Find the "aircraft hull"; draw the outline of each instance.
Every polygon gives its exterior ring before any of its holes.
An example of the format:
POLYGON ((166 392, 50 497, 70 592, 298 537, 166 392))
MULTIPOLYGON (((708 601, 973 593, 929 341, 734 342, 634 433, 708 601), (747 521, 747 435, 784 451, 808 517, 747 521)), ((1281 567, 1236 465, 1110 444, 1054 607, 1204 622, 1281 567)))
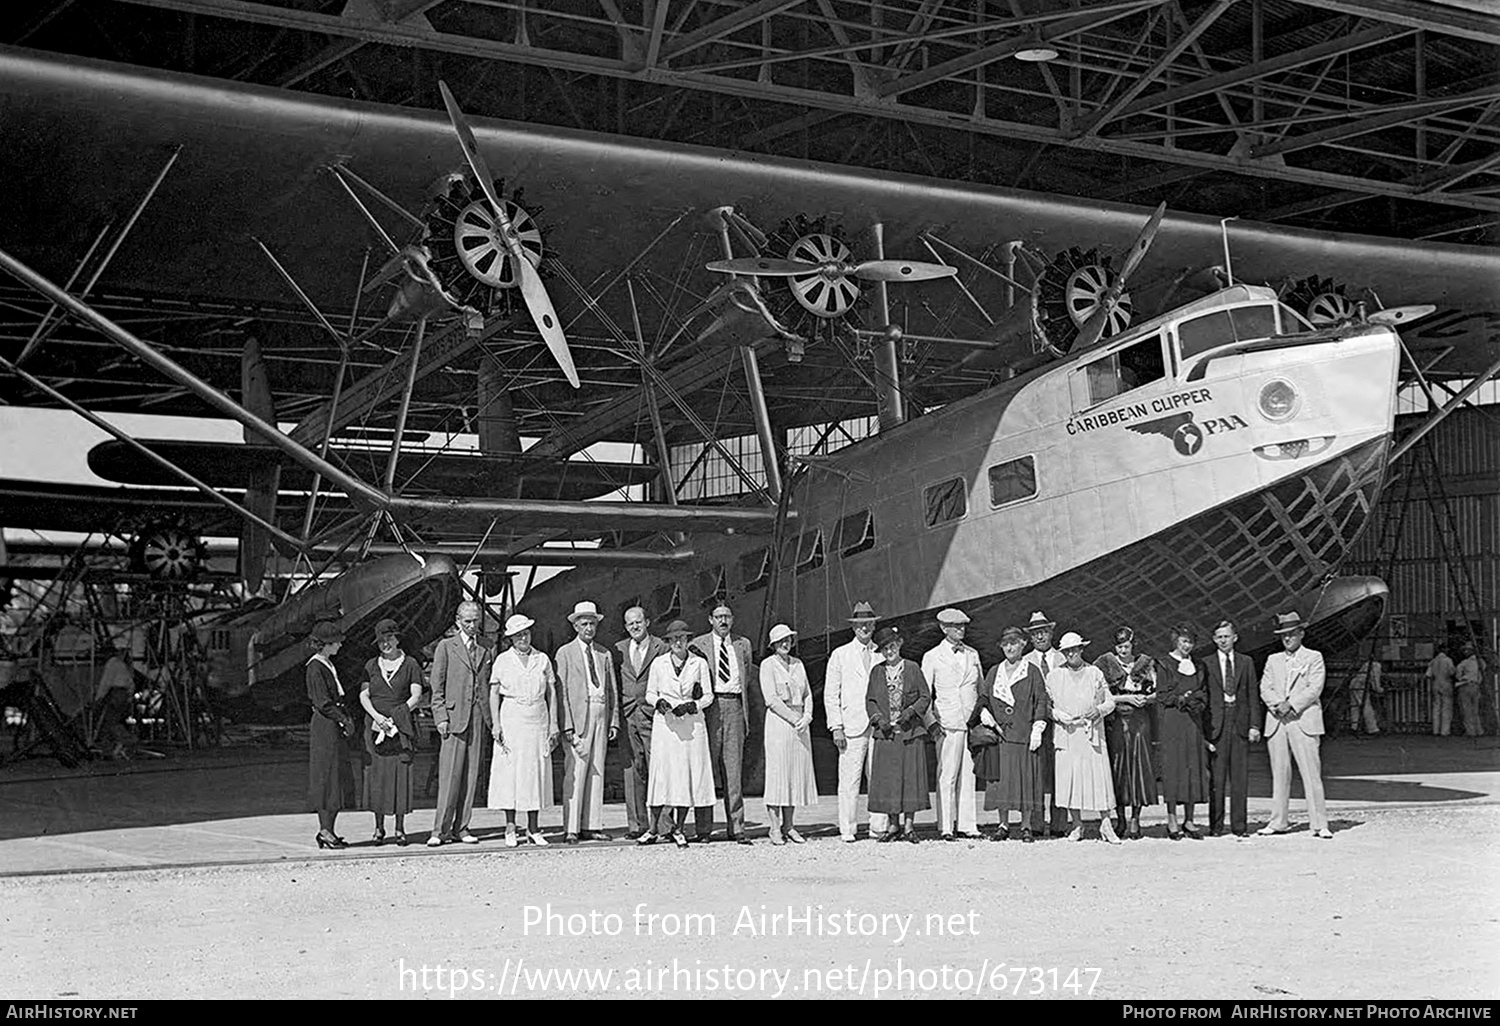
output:
POLYGON ((256 704, 273 706, 305 702, 303 667, 311 654, 304 641, 315 623, 326 618, 338 624, 347 637, 334 661, 347 688, 357 690, 364 663, 376 654, 372 628, 387 616, 402 626, 404 649, 414 654, 451 624, 461 591, 455 564, 448 557, 395 555, 356 566, 335 579, 306 590, 285 603, 236 614, 208 628, 218 684, 231 696, 248 687, 256 704))

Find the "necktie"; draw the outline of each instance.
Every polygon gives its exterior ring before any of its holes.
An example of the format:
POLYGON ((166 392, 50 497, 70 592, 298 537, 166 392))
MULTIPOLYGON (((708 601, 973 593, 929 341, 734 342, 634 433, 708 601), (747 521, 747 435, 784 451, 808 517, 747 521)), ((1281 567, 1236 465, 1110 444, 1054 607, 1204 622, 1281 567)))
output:
POLYGON ((585 656, 589 679, 590 687, 594 690, 599 690, 601 686, 597 678, 593 655, 591 651, 585 649, 585 656))
POLYGON ((718 659, 718 675, 721 683, 728 684, 730 680, 730 666, 726 642, 722 638, 718 643, 719 648, 718 659))

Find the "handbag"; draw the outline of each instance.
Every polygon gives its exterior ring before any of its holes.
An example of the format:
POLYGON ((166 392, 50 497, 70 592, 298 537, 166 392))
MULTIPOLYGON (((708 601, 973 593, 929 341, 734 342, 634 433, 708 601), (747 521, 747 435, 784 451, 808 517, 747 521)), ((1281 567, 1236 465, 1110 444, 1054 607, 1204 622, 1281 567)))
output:
POLYGON ((997 745, 1000 740, 999 734, 995 729, 981 723, 969 728, 968 734, 968 748, 973 751, 997 745))

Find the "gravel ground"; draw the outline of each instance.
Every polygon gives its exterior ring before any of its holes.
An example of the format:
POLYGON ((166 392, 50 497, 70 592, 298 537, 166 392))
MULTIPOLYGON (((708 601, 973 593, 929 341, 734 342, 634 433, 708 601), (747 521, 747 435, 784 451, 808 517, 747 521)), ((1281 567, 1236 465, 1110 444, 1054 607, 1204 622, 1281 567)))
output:
POLYGON ((1097 842, 854 844, 821 837, 801 846, 598 847, 473 851, 439 858, 405 857, 0 879, 0 968, 11 998, 363 997, 469 997, 579 995, 717 997, 732 994, 791 997, 904 996, 1092 996, 1114 998, 1494 998, 1500 995, 1500 806, 1470 804, 1444 808, 1389 808, 1335 816, 1336 839, 1315 841, 1304 830, 1285 837, 1171 842, 1158 835, 1114 849, 1097 842), (760 922, 765 914, 812 908, 812 920, 760 922), (608 979, 561 979, 557 972, 613 972, 608 979))

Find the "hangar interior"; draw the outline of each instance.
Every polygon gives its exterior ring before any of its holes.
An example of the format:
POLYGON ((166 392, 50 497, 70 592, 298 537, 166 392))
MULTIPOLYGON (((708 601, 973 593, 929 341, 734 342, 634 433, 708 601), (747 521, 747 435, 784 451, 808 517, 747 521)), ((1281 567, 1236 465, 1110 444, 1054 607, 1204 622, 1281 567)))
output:
MULTIPOLYGON (((4 52, 195 77, 251 93, 388 105, 443 116, 442 79, 473 118, 840 167, 864 176, 902 175, 1248 222, 1491 250, 1500 244, 1500 17, 1486 0, 452 0, 15 0, 0 31, 4 52)), ((894 339, 890 377, 873 372, 891 335, 875 313, 823 345, 771 347, 753 386, 735 361, 677 349, 659 407, 618 345, 631 326, 583 323, 573 335, 582 390, 571 391, 532 334, 513 333, 531 356, 507 366, 481 344, 433 370, 400 406, 372 410, 337 436, 378 477, 391 441, 476 434, 487 451, 567 456, 591 444, 616 497, 726 508, 766 503, 765 426, 781 458, 816 459, 888 427, 892 387, 914 418, 1003 380, 1005 372, 973 367, 945 337, 971 330, 1000 289, 969 266, 961 280, 977 293, 925 314, 945 331, 894 339)), ((253 251, 267 289, 224 280, 183 290, 108 271, 114 245, 131 265, 133 209, 153 241, 194 237, 202 208, 148 205, 175 157, 154 150, 123 163, 119 139, 95 153, 115 189, 70 195, 70 161, 89 147, 49 138, 44 119, 18 133, 12 194, 45 188, 44 200, 76 211, 65 235, 38 239, 10 199, 0 244, 32 257, 55 279, 98 280, 90 303, 224 392, 248 394, 244 349, 253 336, 280 421, 305 423, 348 380, 394 367, 409 337, 366 309, 296 299, 301 270, 274 275, 253 251), (327 310, 373 344, 340 353, 327 310)), ((1382 577, 1391 589, 1385 622, 1370 639, 1340 654, 1346 669, 1375 656, 1388 663, 1390 729, 1429 730, 1423 670, 1436 642, 1473 637, 1487 655, 1487 728, 1495 730, 1494 654, 1500 637, 1500 445, 1500 315, 1491 312, 1484 327, 1403 367, 1398 438, 1450 403, 1458 411, 1400 457, 1348 568, 1382 577)), ((99 670, 99 634, 130 637, 158 685, 149 718, 165 741, 199 744, 218 739, 201 708, 216 642, 193 627, 202 613, 254 599, 233 559, 234 517, 205 520, 191 532, 131 508, 94 527, 67 518, 67 493, 37 494, 74 541, 7 529, 5 566, 14 632, 56 615, 47 643, 70 660, 84 693, 99 670)), ((0 285, 0 347, 37 379, 2 376, 0 403, 200 418, 203 401, 9 278, 0 285)), ((501 617, 530 582, 559 532, 528 531, 495 556, 467 562, 501 617)), ((1289 302, 1337 317, 1373 299, 1361 282, 1328 279, 1288 283, 1289 302)), ((635 283, 667 322, 690 306, 661 275, 635 283)), ((930 240, 906 239, 920 260, 955 258, 930 240)), ((760 226, 789 237, 821 224, 814 209, 802 225, 760 226)), ((283 568, 269 595, 311 571, 311 564, 283 568)), ((453 345, 459 328, 434 329, 427 346, 453 345)), ((343 190, 376 207, 369 191, 340 175, 343 190)), ((1072 271, 1098 263, 1093 250, 1073 253, 1072 271)), ((995 266, 1007 238, 974 255, 995 266)), ((596 531, 608 548, 639 536, 596 531)), ((547 209, 534 208, 538 239, 546 237, 547 209)), ((371 533, 365 554, 394 544, 371 533)), ((693 253, 716 255, 708 235, 693 253)))

